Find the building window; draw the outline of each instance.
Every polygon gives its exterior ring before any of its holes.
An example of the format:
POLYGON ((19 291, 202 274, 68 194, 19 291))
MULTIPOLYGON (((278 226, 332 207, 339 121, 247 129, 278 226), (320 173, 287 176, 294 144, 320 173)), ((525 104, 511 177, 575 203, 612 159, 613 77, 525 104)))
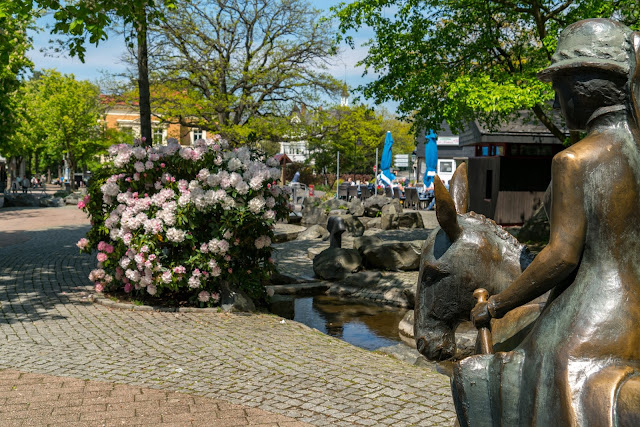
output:
POLYGON ((492 190, 493 182, 492 184, 493 176, 493 171, 489 169, 490 170, 486 170, 485 191, 485 200, 491 200, 492 196, 492 190))
POLYGON ((153 144, 159 145, 163 145, 165 144, 164 135, 164 129, 162 128, 153 128, 153 135, 152 133, 153 144))
POLYGON ((530 157, 546 157, 553 156, 552 146, 548 145, 544 145, 532 144, 526 145, 522 144, 520 148, 520 155, 530 157))
POLYGON ((202 129, 194 128, 192 131, 192 142, 194 142, 198 140, 199 139, 203 139, 204 137, 204 132, 202 129))
POLYGON ((448 161, 441 161, 440 164, 440 172, 443 173, 451 173, 453 169, 453 165, 452 162, 448 161))
POLYGON ((502 145, 489 144, 491 145, 476 146, 476 156, 480 157, 495 156, 504 156, 505 152, 505 146, 501 144, 502 145))

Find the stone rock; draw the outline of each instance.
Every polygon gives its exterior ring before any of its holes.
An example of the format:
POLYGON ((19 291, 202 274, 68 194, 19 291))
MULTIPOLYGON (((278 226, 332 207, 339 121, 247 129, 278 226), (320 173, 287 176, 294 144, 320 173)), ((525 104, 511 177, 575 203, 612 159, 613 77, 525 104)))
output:
POLYGON ((363 237, 358 237, 354 239, 354 249, 361 251, 361 248, 368 246, 381 245, 385 242, 377 236, 361 236, 363 237))
POLYGON ((363 202, 358 199, 354 198, 349 205, 349 213, 354 216, 357 217, 362 217, 364 214, 365 210, 363 202))
POLYGON ((424 224, 422 219, 422 215, 418 212, 403 212, 398 214, 383 214, 381 217, 381 221, 380 228, 384 230, 396 229, 401 228, 424 228, 424 224))
POLYGON ((329 233, 326 228, 316 224, 299 233, 296 240, 304 240, 323 239, 329 236, 329 233))
POLYGON ((403 294, 408 303, 409 308, 410 307, 414 307, 415 305, 415 297, 417 290, 417 282, 410 288, 406 288, 403 290, 403 294))
POLYGON ((78 201, 79 201, 78 196, 74 194, 73 194, 66 196, 64 199, 65 204, 70 205, 77 205, 78 201))
POLYGON ((414 310, 408 310, 405 314, 403 318, 400 322, 398 326, 399 334, 403 341, 412 344, 415 349, 414 328, 414 310))
POLYGON ((377 217, 380 212, 382 212, 382 208, 387 205, 394 204, 396 212, 402 212, 402 207, 399 199, 394 199, 384 196, 373 196, 366 199, 363 203, 365 210, 365 215, 369 217, 377 217))
POLYGON ((343 280, 347 275, 359 270, 362 263, 362 258, 359 252, 355 249, 335 248, 329 248, 314 257, 313 262, 313 268, 315 275, 325 280, 343 280))
POLYGON ((522 242, 548 242, 550 234, 550 225, 543 206, 540 206, 530 219, 526 221, 520 230, 517 235, 518 240, 522 242))
POLYGON ((222 282, 221 289, 221 307, 226 312, 251 312, 255 311, 255 305, 251 299, 245 292, 231 286, 226 282, 222 282))
POLYGON ((274 228, 274 234, 272 239, 273 243, 281 243, 291 241, 296 239, 299 233, 305 230, 306 228, 302 226, 295 225, 287 223, 277 223, 274 228))
POLYGON ((322 204, 322 200, 320 198, 312 196, 308 196, 303 199, 303 206, 305 207, 312 206, 316 207, 321 205, 322 204))
POLYGON ((65 203, 63 199, 58 197, 48 196, 50 197, 44 197, 39 200, 39 205, 42 207, 61 207, 65 206, 65 203))
POLYGON ((358 217, 358 218, 365 228, 365 230, 370 228, 369 225, 369 224, 374 218, 367 217, 363 216, 358 217))
POLYGON ((419 264, 421 252, 421 247, 413 242, 386 242, 380 245, 376 245, 362 246, 360 249, 365 267, 374 269, 396 271, 400 270, 407 271, 417 271, 419 268, 419 264))
POLYGON ((422 215, 418 212, 401 212, 398 217, 398 224, 399 228, 424 228, 424 224, 423 222, 422 215))
POLYGON ((305 206, 302 213, 301 225, 319 225, 323 227, 326 227, 328 216, 326 211, 321 205, 317 206, 311 204, 305 206))
POLYGON ((382 274, 378 271, 362 271, 347 276, 342 280, 340 282, 341 285, 354 288, 373 288, 379 283, 382 278, 382 274))
POLYGON ((4 201, 4 207, 39 207, 39 198, 33 195, 29 194, 18 193, 16 194, 5 194, 4 201))
POLYGON ((383 230, 387 230, 396 229, 398 228, 397 215, 393 214, 383 214, 380 218, 380 228, 383 230))
POLYGON ((354 237, 358 237, 363 236, 365 229, 364 225, 360 222, 359 218, 352 215, 342 215, 341 217, 343 218, 347 229, 346 233, 354 237))
POLYGON ((337 210, 339 209, 343 211, 347 211, 349 207, 349 203, 345 200, 332 198, 324 202, 323 202, 322 206, 329 209, 330 210, 337 210))
POLYGON ((333 209, 329 211, 328 215, 329 217, 334 216, 340 216, 344 215, 344 214, 349 211, 337 209, 333 209))
POLYGON ((399 206, 399 202, 398 204, 391 203, 382 207, 381 212, 383 215, 388 214, 398 214, 402 212, 402 207, 399 206))
POLYGON ((372 218, 366 225, 367 229, 381 229, 381 218, 379 217, 377 218, 372 218))

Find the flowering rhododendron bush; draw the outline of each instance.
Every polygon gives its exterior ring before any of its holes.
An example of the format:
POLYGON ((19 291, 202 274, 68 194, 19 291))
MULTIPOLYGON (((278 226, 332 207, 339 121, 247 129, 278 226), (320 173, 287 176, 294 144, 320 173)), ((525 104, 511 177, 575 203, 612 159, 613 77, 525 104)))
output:
POLYGON ((91 217, 92 227, 87 236, 77 243, 84 252, 97 251, 97 267, 88 276, 98 292, 122 290, 127 293, 147 294, 174 299, 187 300, 201 306, 211 306, 218 303, 224 281, 232 288, 246 291, 251 298, 260 299, 264 294, 263 283, 274 269, 270 248, 274 222, 288 215, 288 199, 273 183, 280 174, 275 158, 264 162, 259 153, 247 147, 230 149, 226 142, 216 138, 196 141, 192 148, 173 143, 167 146, 151 147, 123 144, 109 147, 110 161, 93 174, 87 196, 77 205, 91 217))

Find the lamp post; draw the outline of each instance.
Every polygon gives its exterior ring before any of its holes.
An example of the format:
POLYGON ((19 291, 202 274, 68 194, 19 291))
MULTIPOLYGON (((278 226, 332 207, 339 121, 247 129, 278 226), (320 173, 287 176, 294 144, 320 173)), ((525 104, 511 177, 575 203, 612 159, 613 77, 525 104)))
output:
POLYGON ((411 155, 412 167, 413 172, 414 170, 415 184, 416 186, 418 181, 417 170, 417 164, 416 166, 417 156, 416 151, 414 150, 411 155))

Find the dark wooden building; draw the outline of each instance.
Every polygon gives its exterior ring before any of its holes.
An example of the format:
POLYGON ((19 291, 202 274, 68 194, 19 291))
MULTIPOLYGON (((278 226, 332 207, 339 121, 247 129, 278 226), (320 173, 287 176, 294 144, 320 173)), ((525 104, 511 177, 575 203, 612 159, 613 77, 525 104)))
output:
POLYGON ((551 178, 551 165, 552 157, 563 149, 563 143, 559 140, 537 119, 530 119, 523 116, 504 124, 497 129, 491 130, 477 122, 470 123, 463 133, 459 135, 460 145, 466 147, 474 147, 474 155, 468 157, 468 168, 470 192, 470 209, 493 219, 501 225, 521 224, 531 217, 542 202, 551 178))
MULTIPOLYGON (((470 157, 475 156, 475 151, 473 146, 462 146, 458 135, 451 131, 447 123, 445 122, 441 125, 442 129, 437 134, 438 161, 437 172, 441 179, 446 183, 451 177, 456 168, 470 157)), ((413 179, 418 183, 422 183, 426 169, 425 156, 425 130, 422 130, 417 133, 416 142, 416 161, 413 179)))

